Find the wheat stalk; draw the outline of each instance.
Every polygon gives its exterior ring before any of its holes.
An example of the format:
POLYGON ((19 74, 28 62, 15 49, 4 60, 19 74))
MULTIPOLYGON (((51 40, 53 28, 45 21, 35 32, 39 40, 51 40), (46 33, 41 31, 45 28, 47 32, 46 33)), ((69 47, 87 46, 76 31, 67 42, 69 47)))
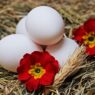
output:
POLYGON ((66 78, 77 70, 78 70, 79 66, 82 65, 82 64, 85 59, 87 55, 85 53, 85 47, 83 46, 79 46, 81 47, 77 48, 70 58, 69 58, 62 68, 61 68, 59 72, 55 77, 54 83, 52 87, 55 87, 53 88, 57 87, 58 88, 66 78))

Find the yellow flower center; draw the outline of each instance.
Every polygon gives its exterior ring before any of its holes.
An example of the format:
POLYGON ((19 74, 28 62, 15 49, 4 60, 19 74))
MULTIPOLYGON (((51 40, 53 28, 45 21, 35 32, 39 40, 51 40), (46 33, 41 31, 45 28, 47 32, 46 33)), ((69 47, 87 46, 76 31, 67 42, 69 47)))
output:
POLYGON ((35 79, 41 78, 46 72, 46 71, 40 64, 36 64, 36 65, 31 66, 31 69, 27 72, 31 75, 34 76, 35 79))
POLYGON ((84 42, 84 44, 89 46, 89 48, 93 48, 95 45, 95 33, 93 32, 91 32, 83 36, 84 42))

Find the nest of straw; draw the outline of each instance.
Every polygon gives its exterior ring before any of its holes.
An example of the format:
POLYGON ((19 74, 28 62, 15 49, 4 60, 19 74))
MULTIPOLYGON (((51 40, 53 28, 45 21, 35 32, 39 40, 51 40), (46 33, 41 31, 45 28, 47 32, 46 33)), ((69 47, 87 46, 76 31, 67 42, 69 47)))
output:
MULTIPOLYGON (((20 19, 24 16, 33 8, 40 5, 48 5, 55 8, 57 10, 58 10, 63 17, 66 23, 65 30, 66 35, 70 38, 73 36, 72 32, 73 28, 77 27, 81 24, 88 18, 93 16, 94 18, 95 14, 95 0, 53 0, 0 0, 0 39, 7 35, 15 33, 16 25, 20 19)), ((59 73, 56 75, 54 83, 52 86, 46 87, 50 93, 47 93, 47 95, 49 94, 54 95, 94 95, 95 93, 95 58, 93 57, 89 57, 84 53, 85 51, 85 47, 82 46, 78 48, 61 69, 59 73)), ((33 93, 29 93, 24 87, 17 79, 17 74, 9 72, 0 66, 0 95, 36 95, 33 93)))

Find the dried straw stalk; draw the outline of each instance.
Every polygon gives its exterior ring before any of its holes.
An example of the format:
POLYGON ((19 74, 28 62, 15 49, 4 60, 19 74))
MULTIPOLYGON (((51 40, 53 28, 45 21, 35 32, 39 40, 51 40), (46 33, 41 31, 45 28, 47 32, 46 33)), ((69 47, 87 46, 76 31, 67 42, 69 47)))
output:
POLYGON ((79 46, 81 47, 77 48, 70 58, 68 60, 60 70, 58 74, 57 74, 55 78, 54 83, 52 86, 52 88, 56 88, 57 87, 58 88, 64 81, 67 77, 73 73, 74 73, 79 69, 79 65, 80 67, 83 63, 87 55, 85 53, 85 47, 83 46, 79 46))

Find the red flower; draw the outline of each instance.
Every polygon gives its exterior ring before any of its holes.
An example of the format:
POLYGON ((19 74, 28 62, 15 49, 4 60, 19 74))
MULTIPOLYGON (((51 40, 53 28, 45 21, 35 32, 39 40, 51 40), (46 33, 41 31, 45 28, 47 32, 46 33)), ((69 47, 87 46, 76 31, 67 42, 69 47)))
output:
POLYGON ((39 89, 40 86, 47 86, 52 84, 54 80, 55 75, 59 70, 59 68, 58 61, 52 56, 47 52, 40 52, 36 51, 31 54, 25 54, 23 58, 22 60, 21 58, 20 65, 17 69, 18 73, 18 79, 25 84, 26 88, 30 91, 36 90, 39 89))
POLYGON ((95 55, 95 19, 93 18, 88 19, 82 26, 81 26, 75 30, 74 30, 73 34, 74 32, 74 37, 73 38, 78 42, 80 43, 78 44, 84 44, 86 47, 86 52, 90 55, 95 55))

